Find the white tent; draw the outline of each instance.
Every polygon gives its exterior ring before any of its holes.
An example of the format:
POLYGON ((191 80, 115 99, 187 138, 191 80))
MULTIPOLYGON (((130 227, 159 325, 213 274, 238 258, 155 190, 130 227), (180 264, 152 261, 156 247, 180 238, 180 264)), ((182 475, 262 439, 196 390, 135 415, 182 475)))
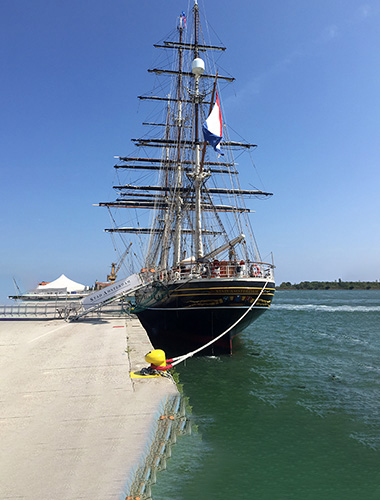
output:
POLYGON ((77 292, 86 290, 88 287, 79 283, 75 282, 68 278, 63 274, 54 281, 47 284, 39 285, 35 290, 44 290, 48 291, 50 289, 67 289, 67 292, 77 292))

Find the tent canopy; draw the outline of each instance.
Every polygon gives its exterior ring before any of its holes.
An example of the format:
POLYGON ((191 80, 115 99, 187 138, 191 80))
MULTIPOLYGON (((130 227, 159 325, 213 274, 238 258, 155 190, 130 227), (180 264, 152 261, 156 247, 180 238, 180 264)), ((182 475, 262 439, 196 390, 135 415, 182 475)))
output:
POLYGON ((35 289, 37 290, 60 289, 67 289, 68 292, 80 291, 84 291, 87 287, 68 278, 63 274, 54 281, 44 285, 40 285, 35 289))

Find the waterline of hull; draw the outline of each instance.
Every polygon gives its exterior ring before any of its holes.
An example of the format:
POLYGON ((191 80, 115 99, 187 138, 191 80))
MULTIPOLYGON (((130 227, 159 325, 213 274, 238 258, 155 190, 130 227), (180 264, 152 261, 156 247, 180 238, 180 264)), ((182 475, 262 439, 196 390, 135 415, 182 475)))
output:
MULTIPOLYGON (((231 308, 215 308, 170 310, 166 309, 154 308, 147 309, 137 314, 139 319, 146 330, 154 347, 163 349, 168 357, 179 356, 192 351, 208 343, 241 318, 244 313, 248 308, 237 307, 231 308)), ((206 355, 232 354, 232 339, 262 314, 267 308, 260 307, 252 309, 241 322, 236 325, 233 329, 211 346, 200 353, 206 355)))

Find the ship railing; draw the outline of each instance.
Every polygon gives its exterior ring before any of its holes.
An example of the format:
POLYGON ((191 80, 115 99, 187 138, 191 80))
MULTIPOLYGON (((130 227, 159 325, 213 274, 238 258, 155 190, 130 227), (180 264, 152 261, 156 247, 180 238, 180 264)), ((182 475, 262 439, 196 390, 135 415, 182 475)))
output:
POLYGON ((214 262, 197 263, 193 263, 179 266, 169 271, 165 271, 161 272, 157 279, 163 279, 165 278, 173 280, 200 278, 248 278, 273 279, 274 264, 255 261, 212 261, 214 262))

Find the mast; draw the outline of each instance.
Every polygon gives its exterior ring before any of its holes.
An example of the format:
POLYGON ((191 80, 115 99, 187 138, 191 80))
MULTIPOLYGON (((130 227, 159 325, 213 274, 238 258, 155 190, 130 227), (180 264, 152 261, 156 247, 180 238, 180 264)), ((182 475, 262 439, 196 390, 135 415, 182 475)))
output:
POLYGON ((197 0, 195 0, 194 11, 194 59, 192 65, 192 73, 194 74, 195 82, 195 90, 194 94, 195 106, 194 129, 195 160, 193 176, 195 195, 195 221, 194 234, 195 256, 197 260, 203 256, 202 225, 201 198, 202 192, 202 185, 209 176, 210 174, 201 170, 201 148, 199 136, 199 104, 201 100, 199 90, 199 81, 205 70, 204 61, 198 57, 199 53, 198 48, 198 34, 199 10, 197 0))
MULTIPOLYGON (((176 268, 184 257, 194 256, 196 260, 211 258, 214 252, 225 253, 234 241, 228 232, 253 235, 247 215, 252 211, 244 205, 244 197, 268 196, 272 194, 258 189, 240 189, 237 167, 232 155, 233 150, 254 149, 257 145, 229 140, 228 135, 219 144, 231 153, 229 161, 206 159, 207 143, 202 136, 203 106, 213 109, 217 84, 220 80, 230 82, 235 79, 229 76, 220 76, 218 71, 212 71, 207 58, 209 52, 224 51, 225 47, 205 44, 201 30, 198 1, 194 0, 192 12, 194 27, 187 30, 184 15, 179 16, 174 41, 165 41, 155 47, 174 50, 176 57, 172 69, 162 68, 148 69, 160 78, 170 77, 172 90, 164 95, 145 94, 138 99, 167 102, 166 118, 153 118, 142 124, 154 128, 141 138, 131 139, 139 153, 134 153, 129 156, 117 156, 120 163, 114 166, 118 173, 126 174, 127 179, 119 180, 118 185, 113 186, 117 193, 115 201, 97 204, 108 208, 115 227, 105 231, 113 233, 135 234, 140 246, 145 237, 140 239, 141 235, 149 236, 143 267, 162 271, 176 268), (118 226, 111 212, 121 208, 129 209, 136 213, 135 224, 118 226), (216 184, 206 183, 211 174, 216 184), (142 218, 137 217, 137 211, 142 212, 142 218), (159 172, 155 180, 154 173, 159 172)), ((246 240, 239 241, 243 247, 246 240)))
POLYGON ((182 39, 183 35, 183 25, 182 27, 183 20, 181 15, 178 28, 179 34, 178 61, 177 97, 177 116, 176 118, 178 147, 177 152, 176 165, 177 169, 176 174, 176 188, 177 188, 175 208, 175 229, 173 255, 173 266, 177 266, 181 259, 181 240, 182 218, 182 200, 180 191, 182 186, 182 175, 181 152, 182 118, 182 58, 183 50, 181 46, 183 41, 182 39))

